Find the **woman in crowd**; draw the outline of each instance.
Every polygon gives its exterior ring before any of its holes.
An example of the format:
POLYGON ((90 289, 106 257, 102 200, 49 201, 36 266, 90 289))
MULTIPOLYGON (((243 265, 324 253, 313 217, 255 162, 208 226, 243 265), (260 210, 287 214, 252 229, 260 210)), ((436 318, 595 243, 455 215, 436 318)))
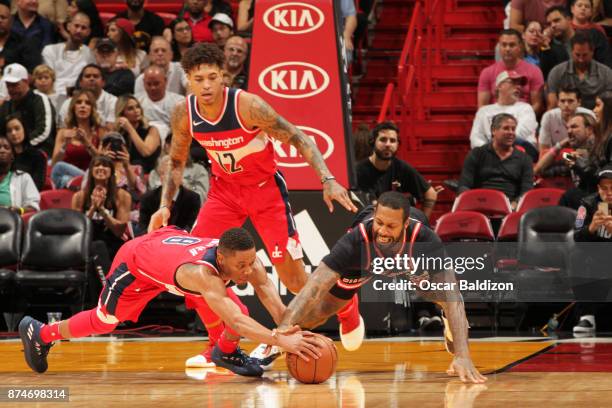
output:
POLYGON ((125 142, 123 136, 116 132, 110 132, 103 137, 99 151, 100 155, 104 155, 112 160, 114 165, 115 181, 118 188, 124 189, 130 193, 133 201, 137 201, 146 191, 146 187, 142 177, 142 167, 139 165, 134 165, 130 164, 130 156, 125 142))
POLYGON ((85 187, 74 195, 72 201, 72 209, 85 213, 87 217, 91 219, 93 226, 93 241, 103 241, 108 251, 108 257, 112 259, 124 241, 122 237, 125 232, 131 207, 131 197, 129 193, 117 187, 115 180, 114 165, 111 159, 105 156, 95 156, 91 161, 88 171, 87 181, 85 187))
POLYGON ((137 48, 133 36, 135 29, 134 24, 127 19, 123 18, 117 18, 110 21, 106 28, 106 36, 116 44, 118 50, 117 67, 121 67, 129 69, 133 72, 136 78, 140 74, 142 65, 146 55, 144 51, 137 48))
POLYGON ((155 167, 156 161, 161 151, 161 140, 158 130, 153 126, 149 126, 147 120, 144 116, 142 107, 136 98, 131 95, 124 95, 119 98, 116 105, 116 123, 118 132, 124 136, 128 147, 128 151, 131 158, 131 164, 142 166, 144 173, 148 175, 155 167))
POLYGON ((177 18, 170 23, 168 27, 170 28, 172 36, 171 44, 173 55, 173 61, 180 61, 186 50, 194 44, 191 28, 188 22, 182 18, 177 18))
POLYGON ((525 30, 522 35, 524 40, 525 48, 524 60, 536 66, 540 67, 541 57, 540 58, 542 42, 543 44, 542 27, 538 21, 531 21, 526 23, 525 30))
POLYGON ((96 103, 95 98, 91 92, 86 90, 75 90, 72 96, 66 119, 66 127, 59 131, 56 138, 52 158, 52 168, 51 177, 56 188, 64 188, 71 179, 78 176, 82 176, 89 165, 92 157, 98 153, 97 148, 99 141, 105 132, 96 109, 96 103))
POLYGON ((596 98, 596 104, 594 110, 599 126, 601 137, 595 140, 593 149, 594 163, 598 168, 600 168, 607 164, 612 163, 612 93, 608 92, 596 98))
POLYGON ((5 133, 10 142, 13 147, 15 153, 14 162, 14 168, 30 174, 36 186, 39 191, 43 189, 45 182, 47 163, 46 156, 40 150, 33 147, 24 141, 28 140, 26 130, 18 113, 9 115, 6 119, 6 126, 5 133))
POLYGON ((21 215, 25 213, 39 210, 40 195, 30 175, 24 171, 14 169, 15 150, 6 136, 0 136, 0 207, 7 208, 21 215))

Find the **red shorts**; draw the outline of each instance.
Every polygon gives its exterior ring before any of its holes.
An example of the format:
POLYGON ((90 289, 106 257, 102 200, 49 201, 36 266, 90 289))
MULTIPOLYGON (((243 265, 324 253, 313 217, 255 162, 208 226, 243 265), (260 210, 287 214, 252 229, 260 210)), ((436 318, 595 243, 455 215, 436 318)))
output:
POLYGON ((248 217, 264 243, 273 264, 281 263, 285 256, 285 251, 289 253, 293 259, 301 259, 303 256, 300 242, 288 199, 288 192, 284 177, 278 172, 264 182, 250 186, 233 184, 216 177, 211 177, 211 186, 207 200, 199 212, 197 220, 191 232, 194 236, 212 238, 219 238, 225 230, 235 227, 241 227, 248 217))
POLYGON ((174 277, 169 275, 165 277, 161 274, 154 277, 148 277, 138 272, 132 273, 127 266, 133 261, 132 248, 129 242, 121 247, 114 259, 110 270, 106 277, 106 281, 99 297, 98 308, 98 315, 103 322, 111 324, 130 320, 136 322, 147 304, 159 294, 166 291, 180 296, 183 295, 187 298, 191 298, 196 302, 204 300, 200 295, 186 294, 175 286, 174 277))

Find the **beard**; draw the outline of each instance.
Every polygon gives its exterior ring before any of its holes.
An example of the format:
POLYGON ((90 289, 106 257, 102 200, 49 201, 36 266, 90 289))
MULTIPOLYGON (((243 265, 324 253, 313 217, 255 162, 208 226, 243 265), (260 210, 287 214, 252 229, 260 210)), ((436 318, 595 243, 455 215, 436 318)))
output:
POLYGON ((140 11, 143 7, 144 3, 144 1, 128 1, 127 4, 127 6, 131 11, 136 12, 140 11))
POLYGON ((375 148, 374 150, 374 154, 375 154, 377 159, 385 161, 389 161, 392 160, 395 155, 393 152, 389 151, 382 151, 375 148))

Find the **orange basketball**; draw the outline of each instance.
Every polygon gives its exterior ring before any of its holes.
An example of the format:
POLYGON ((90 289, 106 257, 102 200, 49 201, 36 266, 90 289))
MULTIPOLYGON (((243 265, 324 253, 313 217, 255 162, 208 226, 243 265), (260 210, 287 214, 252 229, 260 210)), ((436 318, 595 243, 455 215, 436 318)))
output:
POLYGON ((309 358, 309 363, 303 360, 296 355, 291 353, 287 353, 286 360, 288 370, 292 377, 301 382, 307 384, 317 384, 325 381, 335 372, 337 360, 337 350, 334 344, 328 338, 321 336, 317 336, 320 343, 320 349, 322 356, 318 359, 309 358))

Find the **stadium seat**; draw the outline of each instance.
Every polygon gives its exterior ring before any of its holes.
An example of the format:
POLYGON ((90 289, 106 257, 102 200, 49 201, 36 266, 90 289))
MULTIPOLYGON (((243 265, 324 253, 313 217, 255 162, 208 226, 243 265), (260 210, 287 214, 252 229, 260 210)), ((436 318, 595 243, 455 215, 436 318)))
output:
POLYGON ((102 22, 103 26, 106 26, 109 21, 114 17, 116 13, 110 12, 106 12, 100 11, 99 14, 100 18, 102 22))
POLYGON ((19 261, 22 236, 22 222, 20 217, 15 213, 5 208, 0 208, 0 311, 5 313, 6 323, 9 331, 13 331, 16 322, 12 322, 7 318, 13 307, 13 284, 15 272, 15 268, 19 261))
POLYGON ((69 180, 66 187, 70 190, 75 192, 80 190, 83 182, 83 176, 77 176, 69 180))
POLYGON ((60 189, 58 190, 45 190, 40 193, 40 207, 41 211, 46 209, 61 208, 70 209, 72 202, 72 198, 75 193, 74 191, 67 189, 60 189))
POLYGON ((470 211, 457 211, 445 214, 438 220, 435 230, 441 240, 446 242, 466 240, 489 241, 494 241, 494 235, 490 222, 486 216, 480 212, 470 211))
POLYGON ((457 196, 452 208, 452 212, 461 211, 473 211, 481 213, 489 217, 503 217, 512 212, 510 201, 502 192, 496 190, 486 189, 474 189, 465 191, 457 196))
POLYGON ((539 189, 534 189, 527 192, 522 196, 518 203, 516 211, 519 212, 524 212, 536 208, 558 205, 560 199, 564 192, 564 190, 556 188, 537 188, 539 189))
POLYGON ((15 284, 22 300, 21 306, 26 308, 33 304, 38 304, 66 306, 67 300, 71 300, 70 305, 73 313, 82 310, 86 291, 89 255, 92 236, 92 229, 90 220, 82 213, 67 209, 50 209, 39 212, 32 216, 26 228, 21 255, 21 263, 15 275, 15 284))
POLYGON ((517 245, 519 224, 524 212, 514 212, 509 214, 502 220, 500 228, 498 232, 494 251, 495 267, 497 272, 505 270, 514 270, 518 267, 517 252, 517 245))
POLYGON ((175 19, 177 18, 177 15, 173 13, 163 12, 159 12, 157 13, 164 21, 164 25, 167 26, 175 19))
POLYGON ((565 177, 559 176, 557 177, 549 177, 541 178, 536 181, 536 188, 553 188, 565 190, 575 187, 574 183, 570 177, 565 177))
POLYGON ((555 206, 532 209, 525 213, 521 219, 519 229, 518 259, 522 264, 534 266, 560 269, 567 267, 574 242, 573 237, 576 215, 576 211, 566 207, 555 206))
POLYGON ((517 211, 507 215, 502 221, 500 229, 497 235, 497 241, 505 242, 510 241, 517 241, 518 237, 518 232, 520 220, 524 212, 517 211))

